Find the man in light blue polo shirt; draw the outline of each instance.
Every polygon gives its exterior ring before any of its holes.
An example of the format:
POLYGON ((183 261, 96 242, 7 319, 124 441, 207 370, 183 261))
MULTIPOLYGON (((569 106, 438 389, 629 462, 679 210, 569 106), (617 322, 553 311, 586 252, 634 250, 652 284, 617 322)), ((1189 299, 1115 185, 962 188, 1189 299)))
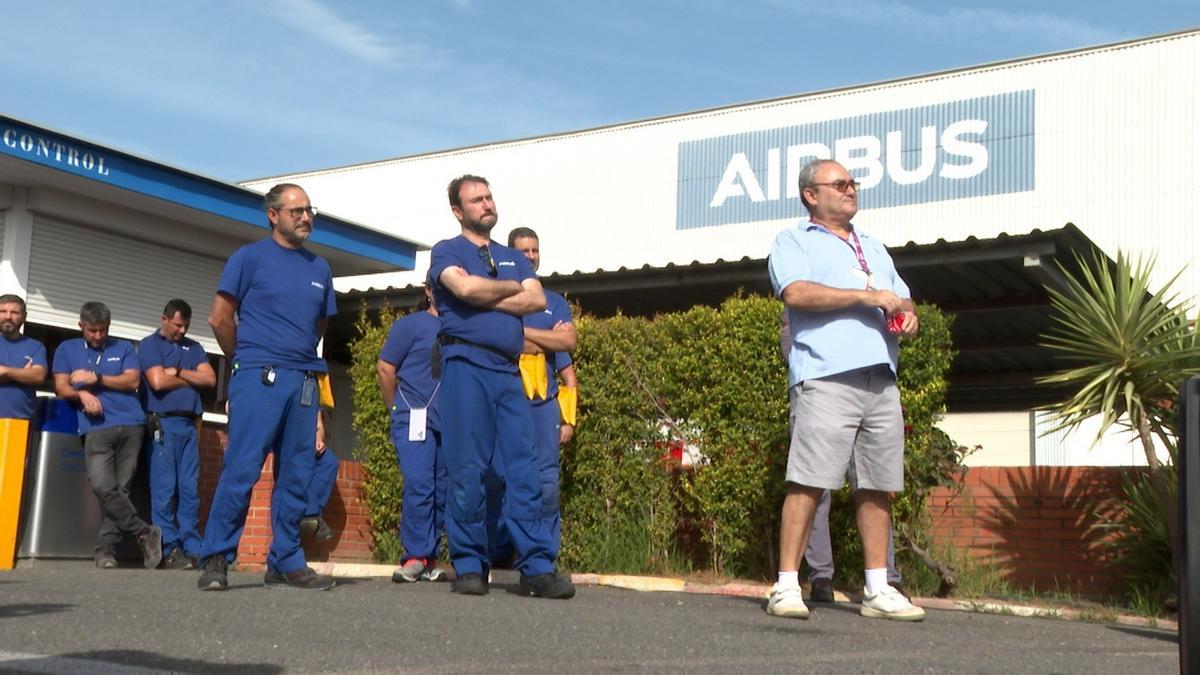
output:
POLYGON ((883 243, 858 230, 850 220, 857 214, 857 184, 844 167, 831 160, 814 160, 801 169, 798 180, 801 199, 812 218, 778 234, 767 263, 773 288, 787 308, 792 341, 788 360, 792 434, 786 473, 787 491, 781 517, 779 578, 767 604, 768 615, 804 619, 809 613, 801 595, 797 572, 822 491, 839 488, 849 470, 864 553, 866 587, 860 613, 869 617, 919 622, 925 613, 887 583, 886 559, 891 518, 889 493, 903 490, 903 424, 896 381, 898 335, 915 336, 919 325, 907 285, 902 281, 883 243))
POLYGON ((135 472, 143 443, 145 416, 137 394, 141 378, 136 352, 130 342, 109 337, 111 312, 102 302, 88 302, 81 307, 79 324, 84 337, 66 340, 57 347, 53 360, 55 393, 77 409, 79 433, 83 436, 86 468, 93 489, 100 502, 102 521, 96 546, 95 564, 102 569, 116 568, 115 549, 123 534, 136 537, 142 552, 145 568, 155 568, 161 560, 161 529, 141 520, 129 496, 129 487, 135 472))
POLYGON ((235 251, 221 273, 209 320, 218 343, 233 365, 229 394, 229 438, 202 543, 199 589, 218 591, 228 588, 227 567, 236 557, 254 485, 258 482, 267 453, 273 453, 275 483, 270 508, 272 536, 263 586, 275 589, 328 590, 336 581, 309 568, 300 545, 300 522, 308 505, 308 487, 314 473, 316 428, 319 405, 317 374, 328 370, 316 349, 336 307, 331 271, 327 261, 303 247, 313 231, 315 211, 306 192, 298 185, 282 182, 265 193, 264 205, 272 235, 235 251))
POLYGON ((164 569, 191 569, 198 563, 200 540, 198 528, 200 501, 198 492, 199 456, 197 437, 197 420, 203 411, 199 389, 210 389, 216 385, 216 376, 203 347, 196 341, 186 337, 192 316, 191 306, 181 298, 168 301, 163 311, 160 329, 142 340, 137 351, 146 386, 143 397, 151 434, 149 463, 152 520, 163 531, 164 569))
POLYGON ((26 318, 26 304, 19 295, 0 295, 0 341, 0 418, 30 420, 36 409, 36 395, 33 389, 45 381, 48 368, 47 355, 43 343, 22 334, 21 330, 26 318))

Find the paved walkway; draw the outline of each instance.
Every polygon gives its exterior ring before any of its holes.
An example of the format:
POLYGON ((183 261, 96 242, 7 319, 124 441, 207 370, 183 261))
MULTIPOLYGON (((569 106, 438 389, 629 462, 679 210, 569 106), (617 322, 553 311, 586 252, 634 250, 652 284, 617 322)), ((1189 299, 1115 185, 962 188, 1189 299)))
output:
POLYGON ((1013 673, 1077 672, 1178 673, 1177 647, 1174 632, 1148 628, 931 609, 925 623, 909 624, 861 618, 854 604, 817 605, 808 622, 768 617, 763 610, 763 586, 719 587, 716 595, 676 580, 581 575, 579 595, 568 602, 520 597, 502 573, 487 597, 471 598, 451 594, 448 584, 397 585, 379 576, 392 568, 334 566, 340 586, 326 593, 263 589, 261 573, 234 572, 227 593, 204 593, 195 589, 196 573, 127 568, 103 572, 84 562, 42 562, 0 574, 0 671, 74 673, 243 672, 268 673, 349 672, 704 672, 980 672, 1013 673), (618 586, 653 584, 678 592, 631 592, 618 586))

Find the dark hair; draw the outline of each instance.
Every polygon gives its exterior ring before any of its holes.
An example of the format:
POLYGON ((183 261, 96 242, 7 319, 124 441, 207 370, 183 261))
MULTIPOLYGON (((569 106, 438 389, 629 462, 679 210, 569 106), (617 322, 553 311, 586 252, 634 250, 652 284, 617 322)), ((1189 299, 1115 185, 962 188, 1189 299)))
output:
POLYGON ((264 210, 271 209, 278 209, 283 205, 282 194, 290 189, 294 189, 303 191, 303 188, 298 185, 291 183, 279 183, 271 188, 264 196, 264 210))
POLYGON ((192 310, 189 304, 184 300, 176 298, 168 301, 163 310, 163 315, 169 319, 174 317, 176 313, 180 314, 182 319, 190 322, 192 315, 192 310))
POLYGON ((80 321, 84 323, 93 324, 106 324, 111 322, 111 313, 108 307, 104 303, 92 301, 86 303, 81 307, 80 314, 80 321))
POLYGON ((526 227, 518 227, 509 232, 507 243, 508 247, 514 247, 517 239, 522 238, 531 238, 541 240, 533 229, 526 227))
POLYGON ((479 183, 491 187, 486 178, 470 174, 465 174, 452 180, 447 187, 447 191, 449 202, 452 207, 457 207, 462 208, 460 192, 462 184, 470 182, 479 183))
POLYGON ((18 304, 21 308, 22 315, 27 313, 25 300, 20 296, 13 294, 0 295, 0 305, 7 304, 18 304))

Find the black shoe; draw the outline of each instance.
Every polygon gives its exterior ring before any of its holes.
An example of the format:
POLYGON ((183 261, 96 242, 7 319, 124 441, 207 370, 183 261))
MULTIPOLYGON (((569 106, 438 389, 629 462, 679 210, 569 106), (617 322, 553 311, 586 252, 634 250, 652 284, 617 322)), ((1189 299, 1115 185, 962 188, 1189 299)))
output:
POLYGON ((299 528, 301 535, 307 535, 312 536, 318 529, 319 525, 318 516, 304 516, 299 523, 299 528))
POLYGON ((488 594, 489 589, 487 581, 481 574, 469 573, 456 578, 452 587, 452 591, 459 594, 480 596, 488 594))
POLYGON ((227 574, 228 563, 222 555, 215 555, 204 560, 201 567, 202 571, 198 584, 199 590, 211 590, 222 591, 228 588, 227 574))
POLYGON ((106 550, 97 551, 95 557, 95 564, 97 568, 104 569, 114 569, 118 567, 118 563, 113 552, 106 550))
POLYGON ((173 570, 184 569, 194 569, 196 565, 195 560, 191 557, 184 553, 182 549, 177 547, 172 549, 168 554, 164 556, 160 566, 163 569, 169 569, 173 570))
POLYGON ((316 529, 313 533, 313 539, 318 543, 327 541, 333 538, 334 534, 332 530, 327 523, 323 516, 318 516, 316 529))
POLYGON ((158 526, 149 525, 138 535, 138 543, 142 553, 144 566, 148 569, 154 569, 159 565, 163 557, 162 546, 162 534, 161 530, 158 526))
POLYGON ((273 589, 291 589, 324 591, 332 588, 337 584, 332 576, 317 574, 311 567, 306 567, 292 572, 284 573, 268 570, 264 578, 264 586, 273 589))
POLYGON ((568 599, 575 596, 575 587, 569 578, 551 573, 546 573, 539 575, 531 576, 521 575, 519 587, 522 593, 535 597, 557 599, 568 599))
POLYGON ((830 603, 834 602, 834 596, 832 580, 824 578, 811 579, 811 588, 809 598, 811 602, 818 603, 830 603))

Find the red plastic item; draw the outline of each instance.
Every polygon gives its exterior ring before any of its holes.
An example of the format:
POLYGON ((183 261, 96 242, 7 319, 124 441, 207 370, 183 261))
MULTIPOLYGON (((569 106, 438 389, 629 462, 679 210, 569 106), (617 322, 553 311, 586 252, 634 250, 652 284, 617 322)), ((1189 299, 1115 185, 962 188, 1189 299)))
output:
POLYGON ((887 319, 887 328, 890 333, 895 334, 901 333, 903 329, 904 317, 903 312, 898 312, 887 319))

